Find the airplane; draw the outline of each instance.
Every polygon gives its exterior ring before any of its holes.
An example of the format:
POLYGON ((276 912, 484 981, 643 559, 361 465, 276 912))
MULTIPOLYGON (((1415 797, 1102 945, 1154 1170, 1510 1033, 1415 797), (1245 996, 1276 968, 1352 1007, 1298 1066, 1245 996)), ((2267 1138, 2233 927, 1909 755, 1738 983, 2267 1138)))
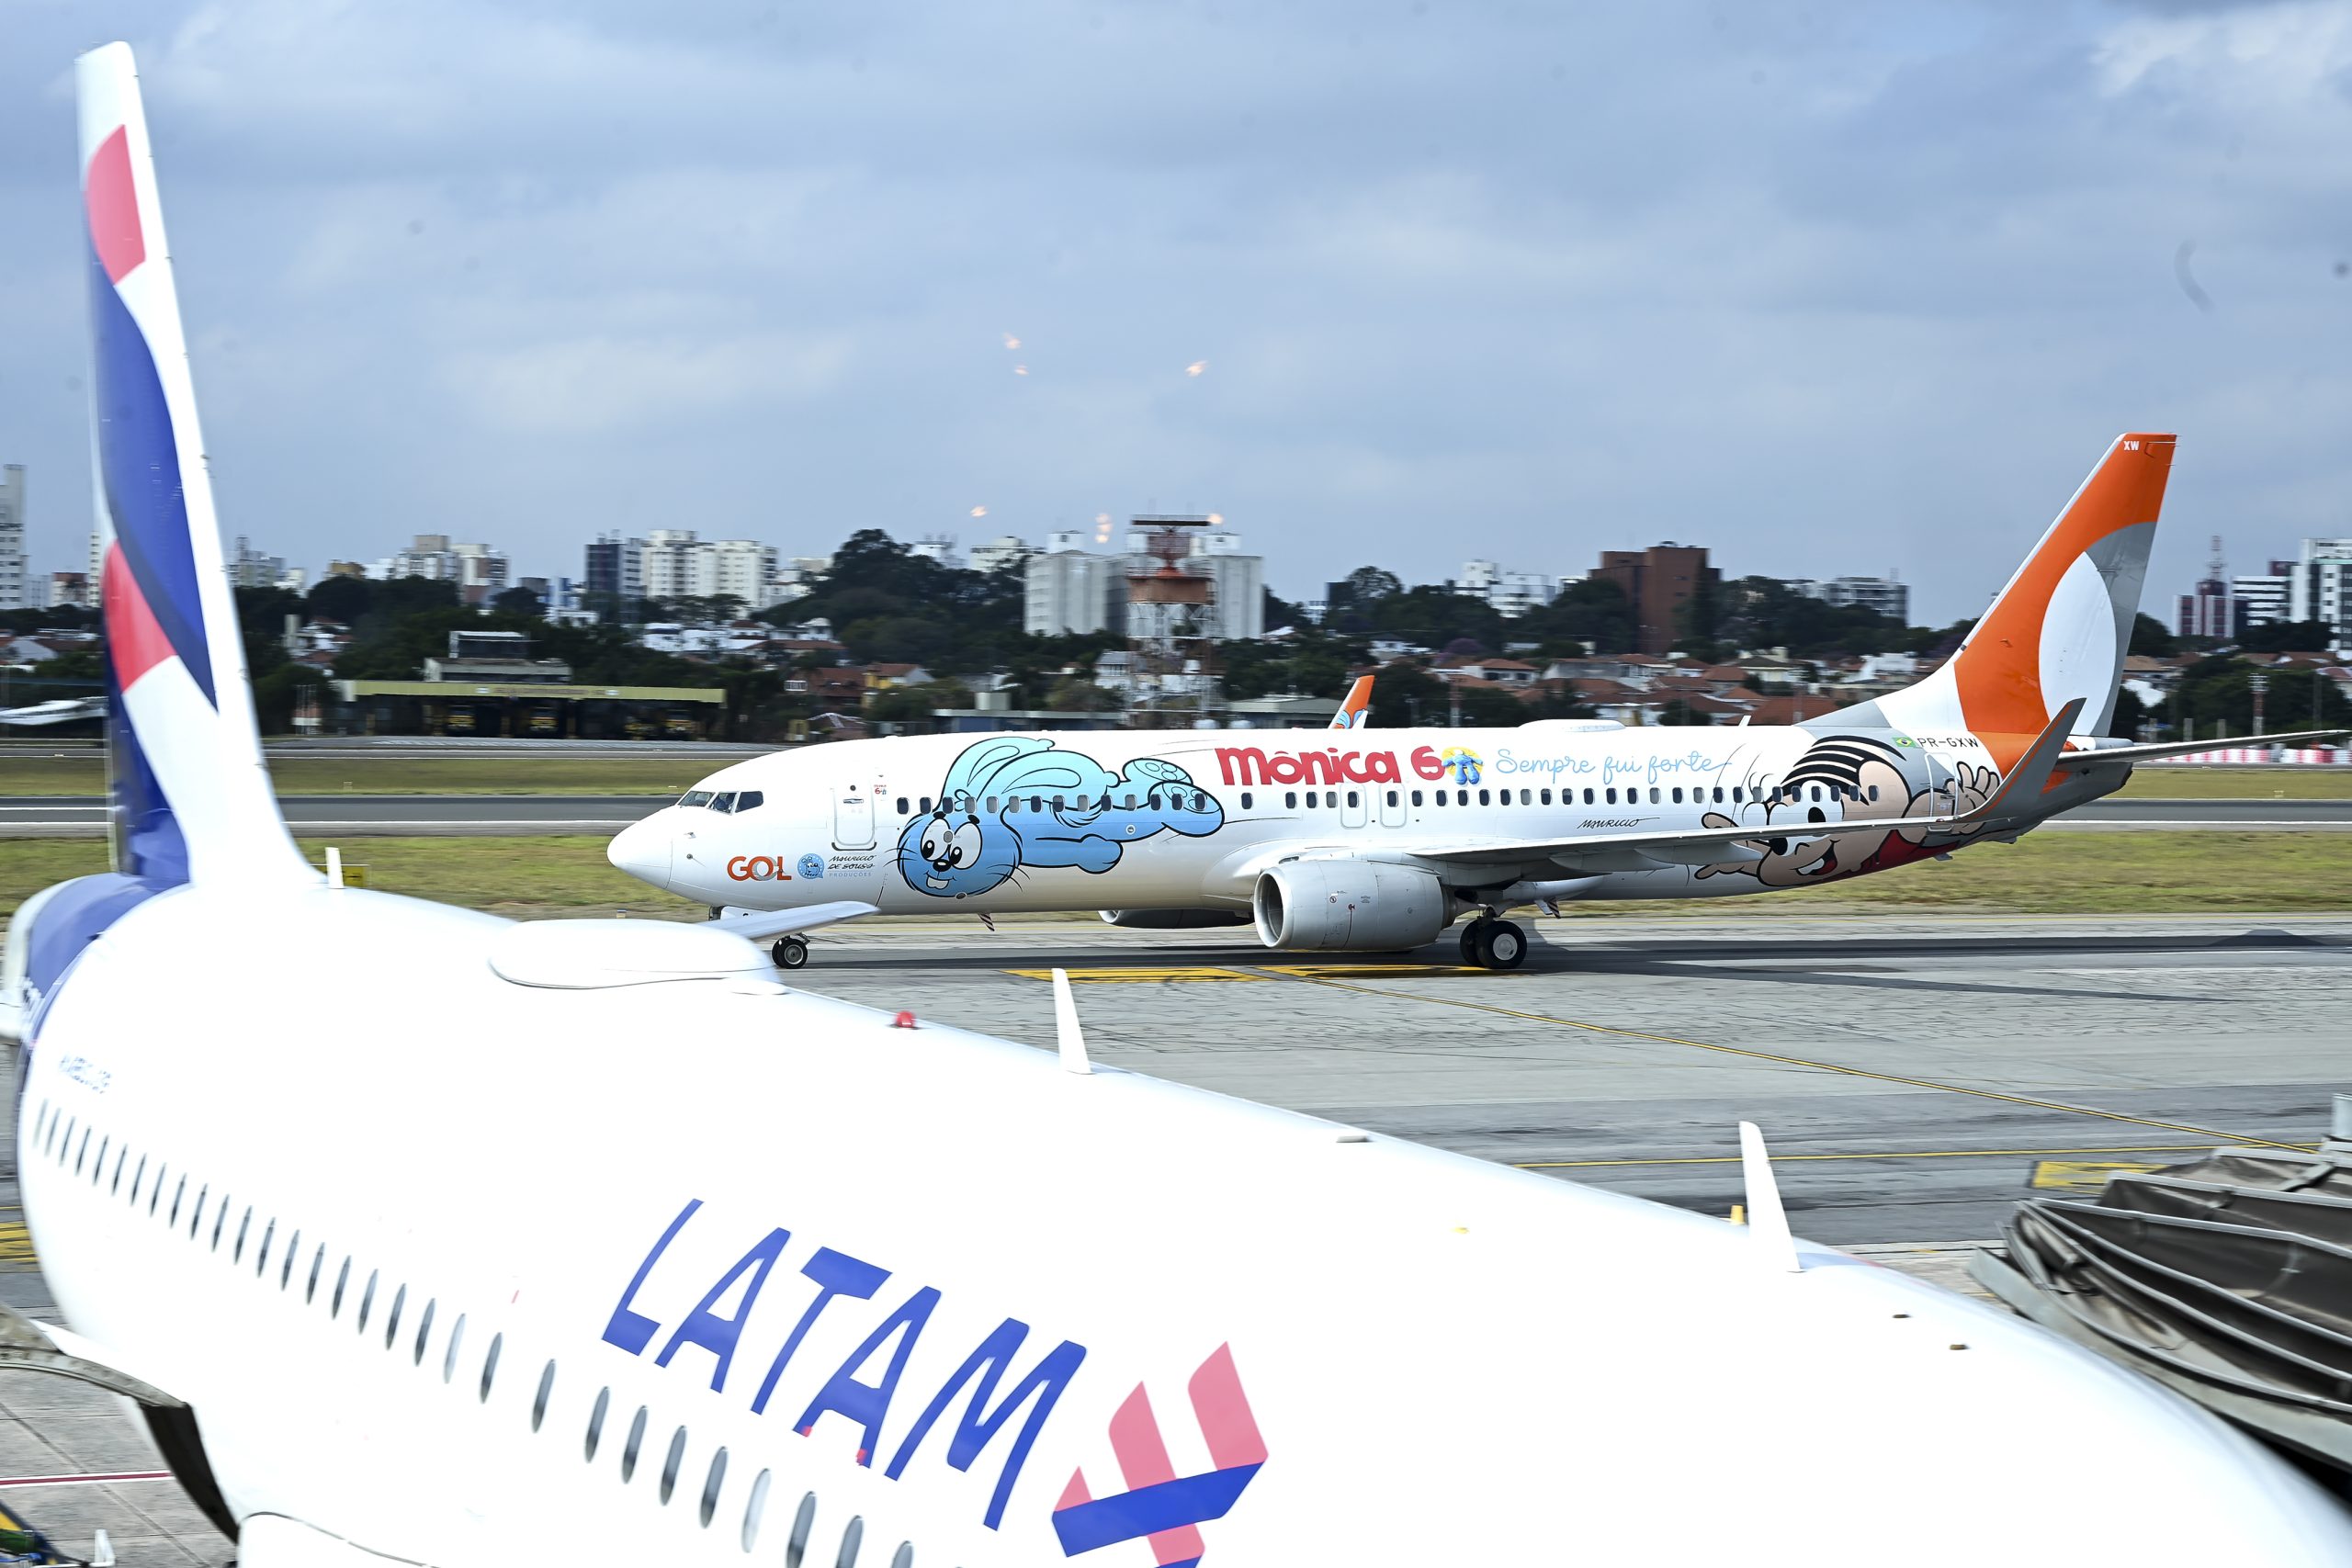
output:
MULTIPOLYGON (((2120 788, 2135 762, 2244 742, 2137 743, 2106 735, 2176 443, 2171 434, 2120 435, 1951 660, 1908 688, 1788 727, 1627 728, 1603 720, 1540 720, 1513 728, 1369 730, 1341 742, 1226 732, 1023 733, 881 738, 801 748, 730 764, 610 842, 610 863, 651 885, 707 905, 726 930, 770 942, 775 964, 790 970, 808 962, 808 931, 870 915, 1099 910, 1111 924, 1152 929, 1248 924, 1270 950, 1398 952, 1430 943, 1467 913, 1458 943, 1464 964, 1510 970, 1525 961, 1527 934, 1507 911, 1581 900, 1707 897, 1822 886, 2017 838, 2045 820, 2120 788)), ((2267 739, 2287 744, 2345 732, 2316 729, 2267 739)))
POLYGON ((511 920, 348 886, 306 863, 270 796, 220 541, 131 52, 113 43, 75 65, 92 311, 116 869, 42 889, 17 911, 0 966, 20 1060, 16 1148, 26 1222, 63 1324, 0 1312, 0 1366, 78 1379, 132 1399, 187 1494, 235 1540, 242 1568, 460 1567, 633 1559, 811 1568, 1289 1568, 1313 1562, 1975 1564, 1985 1550, 1972 1516, 2054 1561, 2202 1558, 2289 1567, 2352 1563, 2352 1517, 2283 1461, 2183 1400, 2008 1314, 1791 1236, 1760 1134, 1739 1130, 1751 1224, 1714 1220, 1094 1065, 1061 976, 1053 1053, 790 990, 753 943, 708 926, 640 920, 511 920), (2066 1486, 2017 1485, 2019 1422, 2067 1435, 2066 1486))

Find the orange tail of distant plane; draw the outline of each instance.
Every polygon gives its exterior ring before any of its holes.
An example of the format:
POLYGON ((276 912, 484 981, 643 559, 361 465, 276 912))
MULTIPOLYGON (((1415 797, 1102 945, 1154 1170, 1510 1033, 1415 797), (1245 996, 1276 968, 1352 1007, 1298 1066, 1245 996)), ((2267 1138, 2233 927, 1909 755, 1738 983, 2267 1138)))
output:
POLYGON ((1348 729, 1363 728, 1368 720, 1368 712, 1375 676, 1368 674, 1357 678, 1346 698, 1330 721, 1329 728, 1335 729, 1348 729))
POLYGON ((1920 682, 1879 700, 1829 715, 1826 722, 1920 731, 1964 729, 1982 735, 2032 737, 2075 698, 2084 701, 2082 730, 2103 735, 2109 722, 2174 452, 2174 434, 2132 432, 2118 438, 1951 660, 1920 682))

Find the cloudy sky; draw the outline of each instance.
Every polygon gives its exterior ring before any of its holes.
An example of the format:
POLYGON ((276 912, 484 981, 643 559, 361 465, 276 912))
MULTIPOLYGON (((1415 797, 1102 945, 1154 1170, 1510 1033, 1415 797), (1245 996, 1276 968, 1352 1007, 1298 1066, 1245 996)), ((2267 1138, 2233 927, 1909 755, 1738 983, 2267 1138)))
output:
POLYGON ((1557 4, 1554 0, 1114 4, 1092 0, 519 4, 463 0, 269 0, 209 5, 0 0, 0 458, 28 464, 35 569, 78 567, 89 513, 70 57, 117 36, 139 51, 225 529, 302 564, 385 555, 419 530, 494 541, 527 573, 572 574, 595 531, 685 527, 819 553, 858 526, 978 540, 1151 509, 1222 512, 1294 597, 1366 561, 1436 581, 1474 555, 1552 572, 1665 538, 1708 544, 1729 573, 1901 572, 1921 619, 1974 615, 2117 431, 2177 428, 2183 436, 2150 595, 2168 604, 2222 533, 2238 570, 2352 522, 2352 8, 2344 4, 1557 4))

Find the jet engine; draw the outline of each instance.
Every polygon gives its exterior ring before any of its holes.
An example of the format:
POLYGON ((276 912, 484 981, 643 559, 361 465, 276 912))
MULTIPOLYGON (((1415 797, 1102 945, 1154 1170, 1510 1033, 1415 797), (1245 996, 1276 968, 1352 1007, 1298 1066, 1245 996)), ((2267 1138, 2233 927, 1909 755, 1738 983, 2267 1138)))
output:
POLYGON ((1430 942, 1452 921, 1452 899, 1435 874, 1412 867, 1346 858, 1288 862, 1263 873, 1255 886, 1252 904, 1258 935, 1269 948, 1329 951, 1400 951, 1430 942))
POLYGON ((1245 925, 1251 924, 1251 916, 1246 911, 1220 909, 1104 909, 1098 912, 1104 922, 1115 927, 1151 930, 1185 930, 1245 925))

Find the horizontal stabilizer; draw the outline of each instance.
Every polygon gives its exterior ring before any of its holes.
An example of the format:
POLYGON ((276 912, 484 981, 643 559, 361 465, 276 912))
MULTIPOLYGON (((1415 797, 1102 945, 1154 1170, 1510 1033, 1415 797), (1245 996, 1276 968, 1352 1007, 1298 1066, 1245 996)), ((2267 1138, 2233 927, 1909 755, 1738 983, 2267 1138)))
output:
POLYGON ((2063 772, 2080 773, 2120 762, 2130 763, 2236 748, 2310 744, 2352 735, 2352 728, 2310 730, 2264 736, 2130 745, 2067 752, 2055 764, 2063 772))

